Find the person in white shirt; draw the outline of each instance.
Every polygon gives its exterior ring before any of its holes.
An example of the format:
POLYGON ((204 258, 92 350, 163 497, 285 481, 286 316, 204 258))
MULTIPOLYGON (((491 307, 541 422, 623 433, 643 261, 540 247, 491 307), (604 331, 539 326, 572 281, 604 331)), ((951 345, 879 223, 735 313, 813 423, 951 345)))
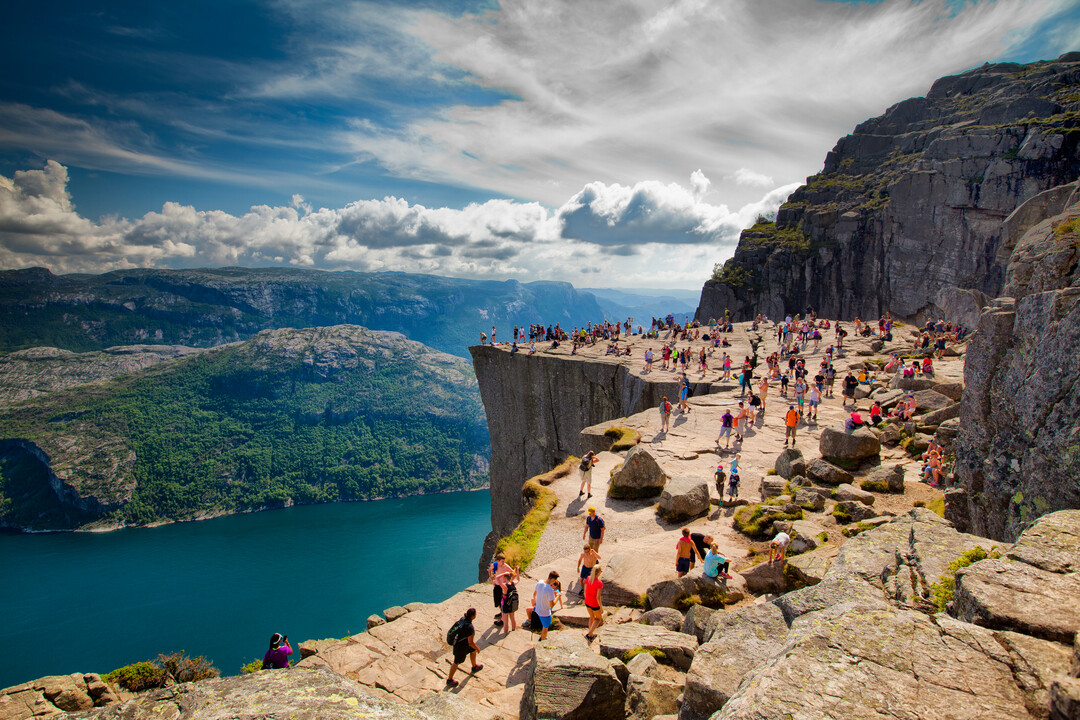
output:
POLYGON ((553 581, 558 579, 559 575, 555 570, 548 574, 547 582, 538 582, 535 587, 532 600, 534 610, 541 622, 541 632, 540 639, 544 641, 552 621, 552 606, 555 601, 555 592, 551 585, 553 581))
POLYGON ((769 563, 776 561, 783 562, 786 558, 786 552, 791 539, 790 535, 781 531, 773 539, 770 543, 770 550, 769 563))

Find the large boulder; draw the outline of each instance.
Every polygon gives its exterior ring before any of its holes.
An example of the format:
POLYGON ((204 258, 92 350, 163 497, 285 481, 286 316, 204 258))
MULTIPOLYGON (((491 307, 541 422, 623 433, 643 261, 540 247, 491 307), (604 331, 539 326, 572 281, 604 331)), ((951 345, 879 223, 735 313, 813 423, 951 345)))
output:
POLYGON ((566 632, 554 634, 535 646, 533 661, 529 667, 520 709, 520 717, 526 720, 537 720, 543 718, 558 718, 566 720, 591 720, 599 717, 605 720, 624 720, 625 691, 610 663, 593 652, 581 635, 566 632))
POLYGON ((889 466, 880 466, 870 471, 862 480, 877 484, 884 484, 888 492, 897 493, 903 493, 904 489, 904 481, 905 473, 902 465, 893 465, 889 466))
POLYGON ((880 455, 881 443, 877 435, 868 428, 861 427, 851 432, 846 432, 843 428, 827 427, 822 429, 819 441, 819 450, 822 456, 835 462, 848 463, 856 463, 880 455))
POLYGON ((858 500, 848 500, 837 502, 833 509, 833 515, 840 523, 860 522, 868 519, 877 517, 878 513, 874 511, 871 507, 858 500))
POLYGON ((818 482, 830 485, 838 485, 844 483, 850 483, 854 477, 852 473, 837 466, 822 458, 816 458, 808 463, 807 472, 809 477, 818 482))
POLYGON ((615 605, 637 605, 641 601, 649 587, 655 583, 658 577, 670 576, 674 569, 671 554, 660 550, 672 547, 668 538, 656 539, 648 536, 638 539, 624 540, 612 546, 612 554, 609 558, 605 557, 603 599, 606 604, 615 605))
POLYGON ((708 624, 713 616, 718 612, 723 611, 698 604, 690 607, 687 612, 682 627, 680 631, 694 636, 698 639, 699 643, 705 641, 705 636, 708 624))
POLYGON ((785 592, 787 584, 783 570, 783 563, 776 562, 772 563, 765 561, 741 570, 739 574, 743 577, 750 592, 756 595, 767 594, 777 594, 785 592))
POLYGON ((961 403, 955 403, 943 408, 929 412, 919 418, 920 422, 928 426, 937 426, 946 421, 959 417, 961 408, 961 403))
MULTIPOLYGON (((951 406, 956 402, 951 398, 933 389, 928 389, 915 392, 914 395, 916 402, 917 412, 929 412, 938 411, 951 406)), ((921 418, 921 422, 927 422, 925 418, 921 418)))
POLYGON ((653 453, 645 445, 637 445, 630 449, 623 463, 613 472, 608 494, 617 498, 637 498, 654 497, 661 494, 670 477, 662 467, 653 453))
POLYGON ((814 512, 823 512, 825 504, 825 496, 810 489, 801 488, 795 492, 794 501, 800 508, 814 512))
POLYGON ((598 637, 601 654, 605 656, 626 659, 631 651, 659 651, 672 666, 685 671, 689 668, 698 646, 698 640, 691 635, 658 627, 631 623, 616 625, 605 625, 600 629, 598 637))
POLYGON ((638 621, 642 624, 650 625, 664 628, 673 631, 681 631, 684 621, 684 617, 682 613, 676 609, 668 607, 656 607, 642 614, 638 621))
POLYGON ((1005 558, 984 560, 959 571, 955 579, 955 613, 959 618, 990 628, 1012 630, 1058 642, 1070 642, 1080 631, 1080 510, 1066 510, 1043 516, 1022 534, 1005 558))
POLYGON ((710 640, 699 648, 686 678, 683 703, 679 711, 679 720, 708 720, 734 693, 746 675, 764 663, 782 647, 788 628, 780 611, 773 605, 767 603, 742 607, 734 611, 722 613, 711 625, 710 640))
POLYGON ((838 502, 851 501, 857 501, 869 506, 874 504, 875 500, 875 496, 871 493, 860 489, 848 483, 844 483, 837 486, 834 497, 838 502))
POLYGON ((630 675, 626 689, 625 720, 652 720, 657 716, 672 715, 678 711, 678 699, 682 692, 681 685, 654 677, 630 675))
POLYGON ((789 592, 771 601, 782 613, 784 619, 789 624, 800 616, 844 603, 858 602, 864 604, 877 603, 885 605, 885 597, 883 592, 855 574, 844 572, 826 572, 818 583, 789 592))
POLYGON ((767 476, 761 480, 761 497, 763 501, 771 499, 783 495, 788 481, 781 477, 777 476, 767 476))
POLYGON ((650 607, 655 608, 663 607, 674 608, 684 603, 688 598, 695 596, 704 604, 711 607, 718 607, 734 604, 744 599, 747 593, 747 586, 743 577, 738 573, 733 573, 731 579, 712 579, 703 575, 702 567, 696 567, 683 577, 663 580, 655 583, 647 589, 646 596, 650 607))
POLYGON ((802 451, 795 448, 786 448, 778 455, 774 465, 777 475, 788 480, 796 476, 805 474, 806 464, 802 451))
POLYGON ((839 550, 839 546, 832 542, 814 550, 788 558, 784 571, 788 581, 787 588, 798 588, 818 584, 828 572, 839 550))
POLYGON ((666 483, 657 506, 657 512, 666 522, 677 523, 708 514, 711 510, 710 501, 709 487, 704 481, 690 477, 675 477, 666 483))

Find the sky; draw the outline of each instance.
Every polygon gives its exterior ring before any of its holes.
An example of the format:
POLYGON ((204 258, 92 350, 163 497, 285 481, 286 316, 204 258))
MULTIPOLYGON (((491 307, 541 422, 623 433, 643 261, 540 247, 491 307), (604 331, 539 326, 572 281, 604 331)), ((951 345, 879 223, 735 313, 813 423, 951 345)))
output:
POLYGON ((565 280, 578 286, 697 288, 734 249, 740 229, 777 207, 796 186, 821 169, 826 152, 858 123, 909 97, 924 94, 935 79, 989 62, 1047 60, 1080 47, 1080 0, 446 0, 353 3, 346 0, 194 0, 178 3, 56 1, 20 3, 6 10, 0 40, 0 269, 43 266, 57 272, 95 272, 134 267, 284 266, 371 271, 404 271, 486 279, 565 280))

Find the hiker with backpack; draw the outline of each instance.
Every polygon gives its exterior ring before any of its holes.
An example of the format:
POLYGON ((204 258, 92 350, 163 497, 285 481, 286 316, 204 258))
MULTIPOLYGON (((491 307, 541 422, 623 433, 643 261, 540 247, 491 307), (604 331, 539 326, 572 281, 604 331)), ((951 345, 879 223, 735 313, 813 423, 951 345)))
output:
POLYGON ((479 649, 474 642, 475 629, 472 623, 477 613, 476 608, 469 608, 463 617, 456 621, 447 633, 446 642, 453 647, 453 660, 446 681, 446 686, 450 688, 456 687, 459 683, 453 679, 458 666, 468 657, 472 664, 471 673, 479 672, 484 667, 476 662, 479 649))
POLYGON ((580 498, 584 493, 588 493, 588 498, 591 498, 591 475, 593 467, 598 461, 594 451, 588 451, 581 460, 579 467, 582 476, 581 485, 579 489, 578 497, 580 498))
POLYGON ((279 633, 274 633, 270 640, 269 648, 263 657, 262 669, 287 669, 289 666, 289 657, 293 651, 291 647, 288 643, 288 637, 279 633))
POLYGON ((670 416, 672 412, 672 405, 664 395, 659 407, 661 419, 661 432, 668 432, 669 426, 670 416))

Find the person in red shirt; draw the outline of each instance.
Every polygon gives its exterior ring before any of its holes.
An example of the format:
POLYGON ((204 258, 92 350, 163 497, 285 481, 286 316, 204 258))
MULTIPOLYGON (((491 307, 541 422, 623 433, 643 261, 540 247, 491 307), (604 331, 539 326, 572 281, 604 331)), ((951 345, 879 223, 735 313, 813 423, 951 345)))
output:
POLYGON ((597 563, 593 568, 589 577, 584 582, 584 602, 586 606, 589 618, 589 624, 585 637, 589 642, 595 638, 595 632, 603 622, 603 613, 601 595, 603 583, 600 579, 602 569, 597 563))

